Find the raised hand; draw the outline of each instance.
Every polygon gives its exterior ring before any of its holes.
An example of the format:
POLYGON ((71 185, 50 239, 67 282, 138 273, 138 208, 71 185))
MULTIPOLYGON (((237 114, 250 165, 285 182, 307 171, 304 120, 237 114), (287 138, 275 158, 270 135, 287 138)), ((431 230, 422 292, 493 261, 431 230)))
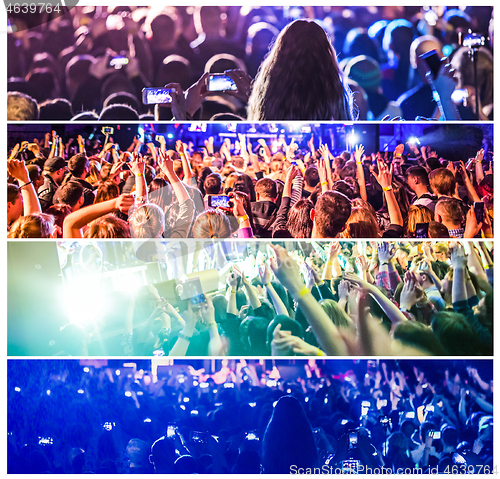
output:
POLYGON ((454 268, 466 268, 467 264, 467 257, 464 248, 461 243, 457 242, 451 249, 451 262, 454 268))
POLYGON ((392 156, 399 156, 403 154, 405 148, 403 143, 397 145, 394 151, 394 155, 392 156))
POLYGON ((359 255, 356 259, 356 264, 361 271, 368 271, 368 267, 369 265, 365 256, 363 255, 359 255))
POLYGON ((272 272, 270 268, 269 269, 265 263, 261 265, 260 265, 258 271, 259 269, 259 276, 263 285, 267 285, 271 282, 272 272))
POLYGON ((158 159, 158 163, 162 171, 166 174, 171 174, 174 170, 174 164, 172 159, 166 152, 160 151, 159 154, 158 159))
POLYGON ((274 258, 270 258, 270 265, 275 275, 280 282, 290 293, 292 297, 296 297, 301 292, 305 286, 301 279, 300 273, 300 269, 296 261, 291 258, 283 247, 276 245, 270 245, 274 252, 276 257, 274 258))
POLYGON ((391 261, 395 254, 395 250, 394 245, 391 244, 387 242, 381 242, 378 247, 378 255, 380 263, 383 263, 391 261))
POLYGON ((130 194, 123 194, 121 195, 115 199, 115 208, 123 213, 127 213, 131 206, 133 206, 135 201, 134 196, 130 194))
POLYGON ((176 150, 179 154, 180 156, 185 155, 185 145, 181 140, 177 140, 176 143, 176 150))
POLYGON ((8 159, 7 162, 7 170, 9 175, 13 177, 20 182, 24 183, 28 183, 30 181, 28 171, 25 164, 24 160, 8 159))
POLYGON ((236 90, 228 90, 224 92, 235 97, 242 101, 243 103, 247 102, 250 95, 251 91, 252 78, 245 72, 241 70, 236 69, 232 70, 228 70, 223 73, 231 77, 235 84, 237 88, 236 90))
POLYGON ((14 148, 11 151, 11 155, 10 153, 9 159, 13 159, 16 158, 20 148, 19 142, 18 144, 16 144, 14 148))
POLYGON ((130 171, 136 176, 140 175, 144 175, 145 167, 146 163, 144 158, 140 155, 134 151, 132 160, 129 164, 130 171))
POLYGON ((363 145, 361 144, 356 146, 354 154, 356 162, 356 163, 361 162, 365 149, 363 145))
POLYGON ((382 188, 388 188, 392 186, 392 178, 393 164, 389 168, 386 163, 380 159, 377 159, 378 171, 378 175, 375 171, 373 165, 370 166, 370 170, 373 175, 382 188))

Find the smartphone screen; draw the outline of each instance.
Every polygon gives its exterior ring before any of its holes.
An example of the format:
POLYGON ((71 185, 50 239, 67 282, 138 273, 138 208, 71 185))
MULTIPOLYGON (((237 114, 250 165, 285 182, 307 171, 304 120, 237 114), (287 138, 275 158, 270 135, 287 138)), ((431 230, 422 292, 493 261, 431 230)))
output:
POLYGON ((111 58, 109 62, 109 66, 119 70, 125 66, 129 63, 129 59, 125 56, 116 56, 111 58))
POLYGON ((483 222, 484 220, 484 202, 475 202, 474 205, 474 211, 476 218, 476 220, 478 224, 483 222))
POLYGON ((225 195, 210 195, 208 198, 208 206, 212 208, 221 207, 226 208, 230 208, 230 197, 225 195))
POLYGON ((208 77, 207 87, 208 91, 214 92, 221 91, 236 91, 237 89, 236 85, 232 79, 232 78, 226 75, 222 74, 213 74, 208 77))
POLYGON ((418 223, 416 224, 415 237, 418 238, 428 238, 428 235, 429 223, 418 223))
POLYGON ((426 62, 433 76, 433 80, 437 78, 439 71, 441 67, 441 62, 437 50, 431 50, 419 56, 421 58, 426 62))
POLYGON ((172 103, 172 95, 175 91, 175 89, 159 88, 144 88, 142 91, 142 98, 143 104, 168 104, 172 103))

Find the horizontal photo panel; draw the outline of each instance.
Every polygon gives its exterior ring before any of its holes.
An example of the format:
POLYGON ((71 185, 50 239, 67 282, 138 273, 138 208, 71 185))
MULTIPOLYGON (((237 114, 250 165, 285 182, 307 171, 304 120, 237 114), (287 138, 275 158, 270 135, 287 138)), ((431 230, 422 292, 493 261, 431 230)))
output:
POLYGON ((493 474, 493 360, 340 360, 334 359, 258 360, 249 358, 234 360, 178 360, 155 358, 148 360, 9 360, 7 390, 8 473, 39 473, 230 474, 335 474, 348 473, 371 474, 493 474))
POLYGON ((252 124, 191 122, 183 124, 160 124, 144 123, 103 126, 87 124, 44 124, 8 125, 9 154, 8 165, 7 227, 9 238, 250 238, 492 238, 493 231, 493 125, 408 123, 367 124, 285 123, 252 124))
POLYGON ((233 5, 229 6, 76 6, 72 8, 58 4, 8 4, 7 51, 7 121, 45 121, 174 120, 287 121, 418 120, 493 120, 493 6, 306 6, 302 7, 233 5))
POLYGON ((190 240, 176 241, 73 241, 8 241, 8 355, 13 356, 251 356, 419 356, 488 356, 493 354, 493 273, 492 244, 484 241, 414 242, 365 241, 262 241, 250 243, 236 240, 208 242, 190 240))

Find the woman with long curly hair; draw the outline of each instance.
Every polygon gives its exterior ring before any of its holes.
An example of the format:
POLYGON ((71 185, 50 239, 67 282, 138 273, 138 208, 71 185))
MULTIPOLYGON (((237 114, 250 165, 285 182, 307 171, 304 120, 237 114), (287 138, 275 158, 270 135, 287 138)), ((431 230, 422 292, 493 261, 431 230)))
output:
POLYGON ((248 103, 248 121, 288 120, 354 120, 352 94, 344 79, 338 64, 335 51, 326 33, 321 26, 313 21, 305 20, 296 20, 283 29, 277 38, 270 52, 259 68, 248 103))

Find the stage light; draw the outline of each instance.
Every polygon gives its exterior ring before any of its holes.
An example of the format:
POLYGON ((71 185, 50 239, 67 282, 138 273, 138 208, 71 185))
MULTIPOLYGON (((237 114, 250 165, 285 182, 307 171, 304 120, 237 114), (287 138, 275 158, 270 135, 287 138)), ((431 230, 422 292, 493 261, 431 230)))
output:
POLYGON ((249 403, 249 406, 253 408, 254 407, 256 407, 256 403, 254 401, 253 403, 249 403))
POLYGON ((174 137, 175 136, 171 133, 168 133, 167 136, 168 139, 173 139, 174 137))
POLYGON ((276 387, 277 383, 277 381, 275 380, 267 380, 266 384, 268 388, 269 387, 276 387))
POLYGON ((149 418, 145 418, 144 421, 144 423, 151 423, 151 419, 149 418))
POLYGON ((184 397, 183 400, 183 402, 188 403, 190 400, 190 398, 188 397, 184 397))
POLYGON ((76 392, 78 392, 78 394, 84 394, 84 390, 82 389, 80 389, 76 392))
POLYGON ((353 147, 360 142, 359 136, 356 133, 352 132, 346 135, 346 142, 348 146, 349 147, 353 147))
POLYGON ((306 403, 309 402, 309 397, 306 397, 305 400, 306 403))
POLYGON ((115 373, 118 377, 121 373, 121 372, 118 368, 115 372, 115 373))
POLYGON ((22 391, 21 390, 19 387, 15 387, 15 391, 18 392, 22 391))
POLYGON ((51 393, 51 390, 47 390, 46 392, 49 397, 51 393))
POLYGON ((139 396, 142 396, 143 394, 143 392, 141 391, 137 391, 137 393, 135 393, 139 396))
POLYGON ((413 136, 408 139, 408 143, 409 145, 413 145, 417 144, 420 145, 420 142, 418 138, 414 136, 413 136))
POLYGON ((84 367, 83 370, 86 374, 87 373, 91 370, 87 367, 84 367))
POLYGON ((424 18, 428 25, 432 27, 436 25, 437 23, 438 17, 436 13, 431 9, 424 14, 424 18))
POLYGON ((198 386, 199 382, 198 384, 198 381, 193 381, 193 386, 198 386))
POLYGON ((86 276, 75 277, 61 295, 63 310, 67 311, 67 316, 70 323, 86 326, 90 323, 97 323, 108 314, 110 306, 109 298, 107 297, 107 293, 102 286, 96 275, 91 274, 86 276), (82 298, 88 298, 92 307, 86 308, 81 306, 82 298))
POLYGON ((130 397, 132 396, 132 392, 130 391, 126 391, 125 394, 126 397, 130 397))
POLYGON ((200 388, 204 389, 209 387, 209 383, 205 382, 199 384, 200 388))

